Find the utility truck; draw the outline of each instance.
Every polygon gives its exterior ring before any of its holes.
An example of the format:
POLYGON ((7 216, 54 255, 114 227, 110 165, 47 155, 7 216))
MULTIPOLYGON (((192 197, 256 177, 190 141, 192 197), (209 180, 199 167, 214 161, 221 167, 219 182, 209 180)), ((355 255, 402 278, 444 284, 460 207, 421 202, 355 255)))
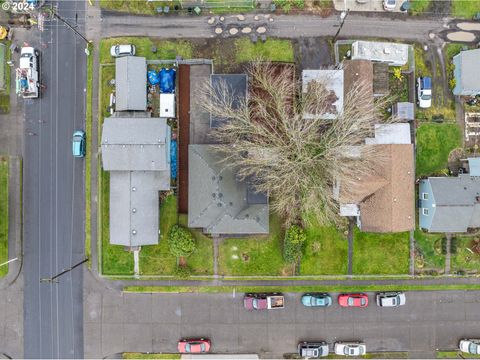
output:
POLYGON ((21 52, 19 66, 16 70, 16 93, 24 98, 39 98, 39 89, 40 85, 39 80, 39 52, 32 47, 22 47, 21 52))

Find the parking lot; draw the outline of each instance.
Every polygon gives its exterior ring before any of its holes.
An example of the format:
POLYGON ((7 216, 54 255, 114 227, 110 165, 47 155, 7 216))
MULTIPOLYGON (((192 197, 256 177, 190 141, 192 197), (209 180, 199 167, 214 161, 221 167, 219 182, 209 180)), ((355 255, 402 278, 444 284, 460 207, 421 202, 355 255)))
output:
POLYGON ((407 292, 407 305, 397 308, 380 308, 375 305, 373 293, 369 293, 370 306, 366 308, 341 308, 336 301, 338 294, 331 293, 335 303, 329 308, 306 308, 300 302, 301 294, 285 294, 285 308, 260 312, 248 311, 243 308, 243 294, 151 294, 117 293, 113 292, 93 293, 87 296, 85 314, 85 357, 103 357, 122 352, 176 352, 176 339, 187 337, 203 337, 211 339, 213 353, 256 353, 265 358, 277 358, 296 351, 298 341, 326 340, 331 346, 335 341, 360 340, 366 342, 367 352, 392 351, 409 351, 411 357, 433 357, 435 349, 456 349, 459 338, 480 336, 478 325, 480 317, 480 292, 455 291, 433 292, 407 292))

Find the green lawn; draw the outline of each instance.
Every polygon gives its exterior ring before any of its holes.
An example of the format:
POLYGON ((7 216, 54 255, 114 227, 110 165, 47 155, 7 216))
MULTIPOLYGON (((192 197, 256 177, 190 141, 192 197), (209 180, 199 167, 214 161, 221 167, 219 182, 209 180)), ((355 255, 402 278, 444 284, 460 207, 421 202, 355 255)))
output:
POLYGON ((220 275, 238 275, 242 276, 255 275, 292 275, 291 270, 291 266, 284 262, 282 253, 283 233, 280 219, 274 215, 270 215, 270 234, 267 236, 259 236, 239 238, 233 238, 225 239, 221 244, 219 248, 218 269, 220 275))
MULTIPOLYGON (((480 272, 480 254, 474 253, 471 249, 475 238, 471 237, 456 237, 455 241, 457 250, 455 255, 451 255, 451 270, 452 272, 461 270, 466 271, 473 271, 480 272)), ((476 237, 478 240, 480 237, 476 237)))
POLYGON ((301 275, 339 275, 346 274, 348 269, 348 243, 344 235, 335 227, 322 227, 313 225, 306 228, 307 237, 304 254, 301 261, 300 272, 301 275))
POLYGON ((445 266, 445 258, 441 251, 441 239, 445 236, 442 234, 429 234, 417 229, 414 234, 416 245, 416 250, 417 250, 415 267, 416 271, 422 271, 422 269, 429 269, 444 270, 445 266))
MULTIPOLYGON (((9 163, 7 157, 0 157, 0 264, 8 261, 8 175, 9 163)), ((8 265, 4 265, 0 267, 0 277, 5 276, 8 272, 8 265)))
POLYGON ((478 355, 466 354, 459 351, 437 351, 436 354, 436 359, 473 359, 480 358, 480 355, 478 355))
MULTIPOLYGON (((110 38, 102 39, 100 43, 100 64, 114 63, 115 59, 110 54, 110 49, 112 45, 121 44, 133 44, 136 48, 136 55, 146 57, 147 60, 174 60, 178 54, 179 55, 187 59, 193 57, 193 47, 190 41, 186 40, 177 40, 173 41, 167 40, 154 40, 147 37, 118 37, 114 38, 110 38), (152 52, 152 47, 156 47, 156 53, 152 52)), ((137 3, 137 1, 132 1, 132 3, 137 3)))
POLYGON ((90 257, 91 251, 91 160, 92 148, 91 144, 92 134, 92 108, 93 74, 93 47, 90 43, 88 47, 90 54, 87 58, 87 83, 86 106, 86 126, 85 130, 86 134, 86 147, 85 170, 85 210, 86 214, 85 219, 85 254, 88 259, 89 257, 89 267, 91 263, 90 257))
POLYGON ((417 176, 424 176, 438 174, 448 167, 448 156, 450 151, 461 146, 461 132, 458 124, 450 124, 424 123, 417 130, 416 139, 417 143, 416 166, 417 176))
POLYGON ((422 13, 427 10, 431 2, 431 0, 413 0, 410 2, 411 6, 409 12, 414 15, 417 15, 422 13))
POLYGON ((409 232, 382 234, 361 232, 355 228, 354 235, 353 258, 353 274, 360 275, 409 274, 409 232))
POLYGON ((181 358, 181 354, 167 354, 159 353, 161 354, 149 353, 123 353, 122 356, 123 359, 148 359, 152 360, 159 359, 157 360, 166 359, 179 359, 181 358))
POLYGON ((480 12, 480 1, 476 0, 452 0, 452 9, 451 11, 453 16, 455 17, 471 19, 476 13, 480 12))
POLYGON ((5 45, 5 56, 6 56, 4 64, 5 78, 5 90, 0 91, 0 113, 7 114, 10 110, 10 97, 11 75, 11 70, 10 66, 6 63, 11 57, 11 53, 9 50, 10 44, 11 46, 11 41, 0 41, 1 43, 5 45))
POLYGON ((425 51, 422 44, 415 44, 414 47, 415 69, 415 76, 432 76, 432 69, 426 65, 428 52, 425 51))
POLYGON ((169 6, 171 11, 173 11, 173 7, 176 5, 180 6, 181 1, 177 0, 165 1, 151 1, 151 2, 135 0, 128 0, 124 1, 120 0, 100 0, 100 7, 107 10, 111 10, 131 13, 138 14, 144 14, 153 15, 157 14, 156 8, 162 6, 169 6))
POLYGON ((242 38, 235 40, 236 60, 238 63, 247 62, 260 59, 278 62, 294 62, 294 52, 292 44, 290 40, 280 39, 267 39, 266 43, 260 42, 254 43, 248 38, 242 38))

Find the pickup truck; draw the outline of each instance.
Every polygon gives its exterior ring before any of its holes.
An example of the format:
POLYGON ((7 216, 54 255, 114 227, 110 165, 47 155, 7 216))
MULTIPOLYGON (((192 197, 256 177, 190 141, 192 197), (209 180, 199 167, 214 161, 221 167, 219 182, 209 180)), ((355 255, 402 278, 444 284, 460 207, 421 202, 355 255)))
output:
POLYGON ((245 309, 250 310, 261 310, 280 309, 284 309, 284 296, 281 294, 256 294, 248 293, 250 294, 245 294, 244 299, 244 305, 245 309))

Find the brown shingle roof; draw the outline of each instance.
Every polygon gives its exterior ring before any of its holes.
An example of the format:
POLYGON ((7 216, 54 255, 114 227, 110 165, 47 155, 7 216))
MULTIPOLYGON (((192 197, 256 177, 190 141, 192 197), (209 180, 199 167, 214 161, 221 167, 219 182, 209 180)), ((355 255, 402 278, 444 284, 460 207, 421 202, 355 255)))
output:
POLYGON ((411 230, 415 228, 414 203, 414 171, 413 144, 393 144, 389 145, 374 145, 381 147, 381 151, 385 153, 386 158, 378 167, 378 172, 388 183, 364 199, 360 204, 360 218, 362 231, 373 232, 399 232, 411 230))
POLYGON ((367 95, 373 100, 373 63, 368 60, 346 60, 343 62, 344 66, 344 95, 346 98, 350 89, 355 86, 365 86, 368 93, 367 95))

